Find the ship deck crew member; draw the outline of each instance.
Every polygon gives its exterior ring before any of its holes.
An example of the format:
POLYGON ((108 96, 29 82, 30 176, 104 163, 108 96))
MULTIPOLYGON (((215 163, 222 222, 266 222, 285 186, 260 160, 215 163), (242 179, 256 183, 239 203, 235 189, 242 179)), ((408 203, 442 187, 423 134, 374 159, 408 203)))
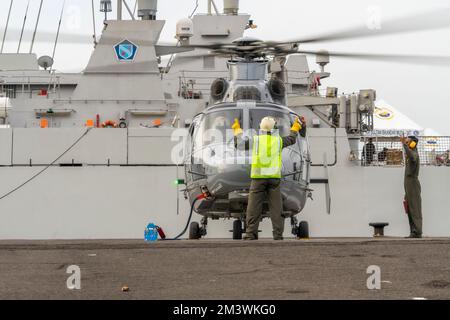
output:
POLYGON ((374 155, 376 154, 376 148, 374 144, 373 143, 373 139, 369 137, 368 142, 363 148, 362 155, 363 165, 368 166, 370 166, 372 163, 374 159, 374 155))
POLYGON ((401 138, 406 156, 406 162, 404 182, 405 194, 405 199, 408 205, 408 217, 410 228, 410 235, 408 238, 422 238, 422 210, 421 187, 419 179, 420 163, 420 159, 417 147, 419 142, 418 138, 414 136, 411 136, 407 138, 401 138))
MULTIPOLYGON (((298 134, 304 137, 306 136, 306 122, 304 117, 300 119, 296 118, 290 132, 289 136, 285 137, 280 137, 275 129, 276 121, 270 117, 264 117, 260 124, 260 134, 253 137, 253 145, 251 175, 251 181, 246 218, 246 223, 247 229, 243 240, 256 240, 258 237, 258 230, 263 210, 263 205, 267 198, 273 229, 273 236, 274 240, 283 240, 284 226, 284 222, 281 190, 282 156, 282 149, 290 146, 296 143, 298 134)), ((235 137, 240 136, 243 132, 237 118, 232 128, 233 128, 235 137)))

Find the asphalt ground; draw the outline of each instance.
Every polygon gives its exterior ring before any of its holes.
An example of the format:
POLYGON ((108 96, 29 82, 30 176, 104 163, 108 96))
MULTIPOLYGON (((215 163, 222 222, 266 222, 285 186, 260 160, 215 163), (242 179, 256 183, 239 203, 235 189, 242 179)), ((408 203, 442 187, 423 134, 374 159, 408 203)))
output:
POLYGON ((450 239, 423 239, 419 240, 385 238, 381 239, 333 239, 287 240, 280 242, 265 240, 247 242, 223 240, 175 241, 151 243, 113 240, 89 241, 0 241, 0 299, 170 299, 189 300, 310 299, 450 299, 450 239), (373 273, 367 274, 369 266, 379 267, 381 278, 381 289, 369 290, 366 282, 373 273), (68 290, 67 281, 72 274, 67 273, 68 268, 74 265, 79 267, 81 289, 68 290), (123 287, 129 287, 128 291, 122 291, 123 287))

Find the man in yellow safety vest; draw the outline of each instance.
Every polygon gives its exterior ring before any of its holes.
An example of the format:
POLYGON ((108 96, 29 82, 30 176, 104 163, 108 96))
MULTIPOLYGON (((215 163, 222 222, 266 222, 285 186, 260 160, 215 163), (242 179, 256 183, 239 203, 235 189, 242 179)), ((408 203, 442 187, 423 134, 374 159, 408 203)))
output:
MULTIPOLYGON (((299 120, 297 117, 291 129, 290 135, 286 137, 280 137, 274 130, 276 122, 272 117, 265 117, 261 122, 260 127, 261 131, 259 135, 254 136, 253 145, 251 175, 252 182, 250 188, 246 218, 247 229, 243 240, 256 240, 258 237, 258 230, 263 208, 263 203, 267 198, 273 227, 273 236, 274 240, 283 240, 284 226, 284 222, 281 189, 282 167, 282 149, 295 144, 299 133, 304 137, 306 136, 306 122, 304 116, 299 120)), ((232 128, 236 137, 243 133, 237 118, 232 128)))

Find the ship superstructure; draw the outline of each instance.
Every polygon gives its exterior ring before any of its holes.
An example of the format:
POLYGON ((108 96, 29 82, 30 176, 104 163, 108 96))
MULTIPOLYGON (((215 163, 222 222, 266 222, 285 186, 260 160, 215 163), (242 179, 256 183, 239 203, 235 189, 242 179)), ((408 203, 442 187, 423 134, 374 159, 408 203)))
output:
MULTIPOLYGON (((246 29, 253 27, 250 15, 239 13, 239 1, 224 1, 224 11, 220 13, 214 1, 208 1, 210 12, 180 21, 177 27, 178 45, 159 44, 159 38, 166 22, 157 16, 157 1, 139 1, 138 20, 107 20, 101 36, 84 71, 80 74, 58 73, 34 54, 0 53, 0 78, 1 94, 5 99, 5 108, 0 108, 0 117, 8 127, 0 130, 0 195, 9 194, 0 201, 0 239, 63 239, 142 238, 145 226, 150 222, 158 223, 169 233, 177 233, 186 222, 189 206, 181 186, 175 186, 172 182, 183 177, 182 159, 176 155, 182 152, 187 130, 195 116, 211 103, 210 87, 215 79, 228 76, 227 58, 210 55, 206 49, 192 49, 192 45, 225 44, 243 36, 246 29), (161 57, 169 57, 168 63, 161 63, 161 57)), ((374 129, 376 91, 372 89, 359 90, 350 95, 338 95, 338 88, 321 89, 320 81, 331 76, 326 70, 329 54, 324 50, 315 56, 320 71, 310 71, 307 56, 299 54, 272 58, 269 64, 268 76, 283 79, 287 86, 289 107, 307 117, 312 169, 310 173, 315 201, 307 205, 303 219, 310 222, 311 236, 372 236, 371 222, 390 222, 385 234, 399 236, 408 233, 408 223, 402 211, 402 190, 403 168, 400 164, 377 166, 362 165, 360 158, 361 145, 374 129)), ((425 234, 431 236, 450 236, 450 218, 447 214, 450 171, 445 167, 423 167, 422 177, 424 192, 425 234)), ((209 237, 228 237, 229 226, 221 222, 212 222, 209 231, 209 237)), ((270 226, 265 225, 263 234, 269 234, 270 226)))

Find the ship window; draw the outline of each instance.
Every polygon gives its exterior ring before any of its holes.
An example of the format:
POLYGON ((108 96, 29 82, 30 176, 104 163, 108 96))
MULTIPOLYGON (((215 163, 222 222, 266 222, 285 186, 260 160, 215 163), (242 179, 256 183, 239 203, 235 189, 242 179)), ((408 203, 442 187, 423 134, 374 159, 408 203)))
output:
POLYGON ((213 56, 205 56, 203 59, 203 65, 204 69, 215 69, 215 57, 213 56))

